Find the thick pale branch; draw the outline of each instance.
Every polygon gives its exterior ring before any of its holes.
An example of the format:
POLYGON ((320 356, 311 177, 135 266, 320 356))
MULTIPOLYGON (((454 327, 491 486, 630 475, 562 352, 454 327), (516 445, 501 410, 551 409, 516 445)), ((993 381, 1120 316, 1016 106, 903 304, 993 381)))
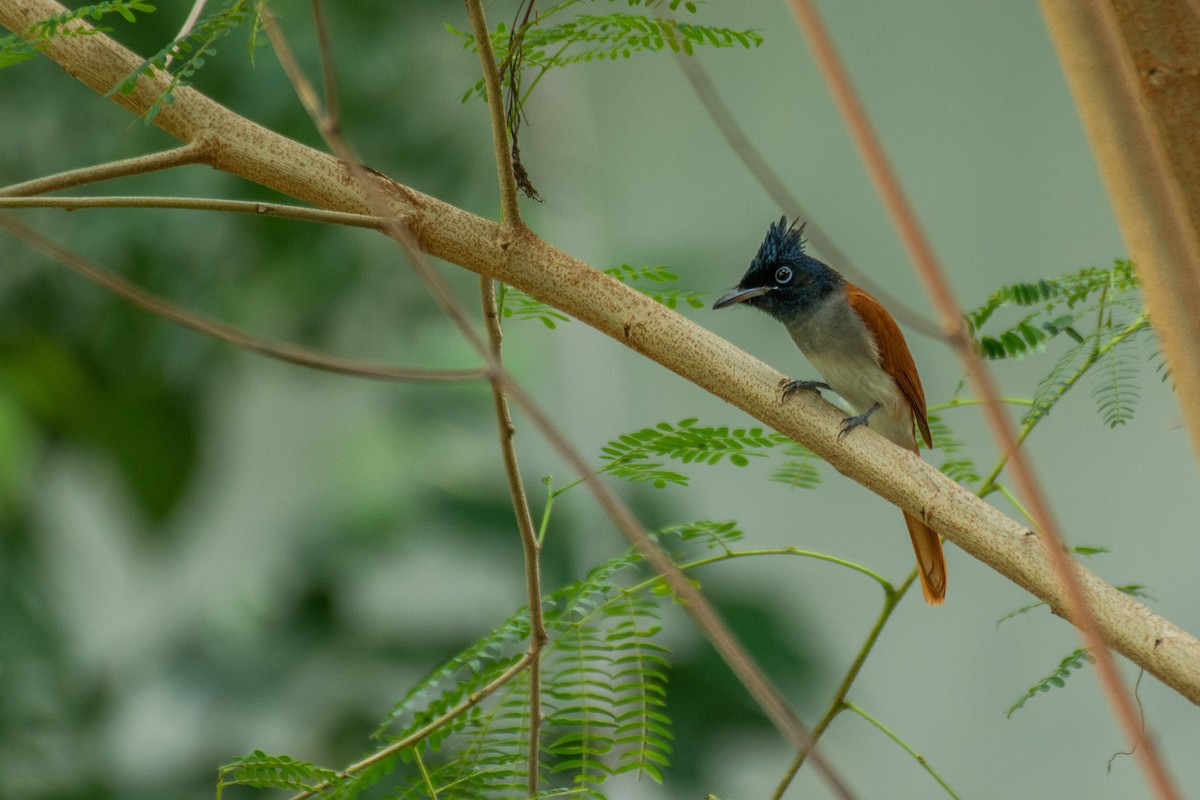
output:
MULTIPOLYGON (((779 387, 785 376, 694 323, 524 231, 505 236, 499 225, 380 177, 381 183, 396 213, 405 219, 425 252, 519 288, 590 325, 812 449, 843 473, 900 507, 917 514, 954 543, 1064 613, 1062 591, 1037 536, 942 475, 937 469, 864 429, 840 442, 836 439, 842 415, 818 397, 805 394, 780 404, 779 387)), ((204 138, 214 166, 333 211, 372 213, 344 165, 331 157, 253 124, 195 91, 181 89, 174 103, 161 109, 154 122, 185 142, 204 138)), ((1196 703, 1200 703, 1200 641, 1079 566, 1075 568, 1104 637, 1111 646, 1196 703)), ((104 93, 142 61, 103 35, 57 39, 45 53, 93 88, 104 93)), ((0 23, 17 31, 63 8, 48 0, 0 0, 0 23)), ((135 113, 145 112, 165 82, 143 81, 134 95, 113 97, 135 113)))

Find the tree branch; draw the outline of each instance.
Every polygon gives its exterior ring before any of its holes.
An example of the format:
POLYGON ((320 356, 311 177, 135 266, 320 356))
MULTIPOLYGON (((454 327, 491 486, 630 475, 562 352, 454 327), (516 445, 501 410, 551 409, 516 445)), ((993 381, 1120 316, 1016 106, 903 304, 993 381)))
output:
POLYGON ((0 214, 0 225, 64 265, 85 279, 111 292, 135 306, 179 325, 261 355, 297 365, 354 377, 393 381, 428 382, 455 382, 481 380, 487 377, 487 371, 482 368, 456 370, 403 368, 390 365, 336 357, 288 343, 272 342, 252 335, 238 328, 180 308, 85 259, 5 214, 0 214))
MULTIPOLYGON (((936 468, 868 431, 839 442, 837 436, 842 414, 817 397, 805 393, 781 404, 778 391, 784 375, 678 314, 527 233, 503 242, 499 225, 377 175, 379 185, 393 212, 404 217, 425 252, 517 287, 615 339, 812 449, 840 471, 900 507, 916 514, 966 552, 978 558, 1066 615, 1063 592, 1037 536, 941 474, 936 468)), ((208 158, 214 166, 327 209, 374 215, 370 204, 340 161, 260 127, 188 87, 176 90, 175 102, 160 109, 154 123, 184 141, 215 135, 219 143, 208 158)), ((1107 643, 1195 703, 1200 703, 1200 641, 1075 563, 1074 569, 1107 643)), ((100 34, 57 38, 43 52, 85 83, 103 93, 133 71, 142 59, 100 34)), ((0 0, 0 23, 17 32, 63 8, 50 0, 0 0)), ((132 95, 114 95, 113 100, 140 115, 166 84, 162 77, 140 80, 132 95)))

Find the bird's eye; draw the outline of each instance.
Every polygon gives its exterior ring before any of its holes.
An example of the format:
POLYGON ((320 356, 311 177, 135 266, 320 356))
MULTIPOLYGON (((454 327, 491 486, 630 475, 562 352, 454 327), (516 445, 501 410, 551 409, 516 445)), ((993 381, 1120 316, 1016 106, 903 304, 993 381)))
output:
POLYGON ((793 273, 792 269, 786 266, 778 268, 774 277, 776 283, 781 285, 789 283, 793 277, 793 273))

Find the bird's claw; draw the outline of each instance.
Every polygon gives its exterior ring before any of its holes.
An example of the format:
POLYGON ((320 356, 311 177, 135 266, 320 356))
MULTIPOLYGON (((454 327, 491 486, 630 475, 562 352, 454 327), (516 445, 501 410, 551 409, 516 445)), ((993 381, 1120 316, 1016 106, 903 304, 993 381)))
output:
POLYGON ((838 436, 839 441, 845 437, 850 431, 857 427, 867 424, 871 415, 881 408, 881 404, 877 402, 865 412, 847 417, 843 420, 838 436))
POLYGON ((820 381, 806 380, 792 380, 785 383, 782 387, 782 400, 785 401, 795 392, 803 390, 809 390, 816 391, 819 395, 820 390, 831 390, 828 384, 820 381))

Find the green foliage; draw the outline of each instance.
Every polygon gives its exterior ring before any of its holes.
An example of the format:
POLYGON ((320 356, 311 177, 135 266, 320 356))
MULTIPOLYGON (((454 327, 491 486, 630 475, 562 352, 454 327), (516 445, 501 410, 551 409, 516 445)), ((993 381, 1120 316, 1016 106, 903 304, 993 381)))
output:
POLYGON ((1086 663, 1090 663, 1094 660, 1085 647, 1076 650, 1061 660, 1058 666, 1049 674, 1029 688, 1007 711, 1007 716, 1011 718, 1013 713, 1024 706, 1026 702, 1038 694, 1046 692, 1054 688, 1062 688, 1073 670, 1079 669, 1086 663))
POLYGON ((782 447, 782 451, 787 458, 781 465, 774 470, 770 476, 770 480, 795 488, 812 489, 821 483, 821 476, 817 465, 821 460, 819 456, 800 444, 787 440, 782 447))
POLYGON ((1075 328, 1075 323, 1106 303, 1131 301, 1139 287, 1130 261, 1117 261, 1111 269, 1087 268, 1055 278, 1000 287, 981 307, 965 314, 970 331, 976 338, 983 356, 988 359, 1019 358, 1031 352, 1041 350, 1049 340, 1064 332, 1079 343, 1084 339, 1075 328), (1036 309, 1001 331, 984 335, 983 328, 1000 309, 1011 306, 1036 309))
POLYGON ((142 0, 113 0, 84 6, 57 14, 36 23, 20 34, 11 34, 0 38, 0 68, 11 66, 31 58, 56 38, 106 33, 112 30, 98 24, 107 16, 116 14, 131 23, 136 21, 136 14, 153 13, 156 9, 153 3, 142 0), (90 19, 93 24, 88 27, 74 26, 69 23, 90 19))
POLYGON ((224 7, 200 19, 190 32, 168 43, 156 54, 148 58, 110 92, 132 93, 139 79, 160 70, 170 75, 168 86, 153 102, 145 114, 144 121, 149 124, 163 106, 172 104, 176 89, 190 85, 195 75, 211 56, 216 54, 215 42, 245 24, 248 19, 251 23, 250 44, 251 57, 261 22, 259 12, 263 0, 230 0, 224 7))
POLYGON ((275 788, 298 792, 306 791, 327 782, 336 782, 340 775, 335 771, 315 766, 309 763, 295 760, 285 755, 268 755, 259 749, 248 755, 237 758, 220 768, 216 796, 220 800, 222 791, 227 786, 244 785, 256 788, 275 788))
MULTIPOLYGON (((541 771, 545 794, 604 798, 604 782, 614 775, 633 773, 660 782, 672 748, 671 722, 665 712, 668 671, 667 650, 658 642, 660 606, 669 600, 658 578, 648 578, 640 554, 630 552, 594 567, 585 577, 550 594, 543 603, 548 639, 541 654, 541 771)), ((527 752, 530 729, 529 671, 525 669, 469 710, 401 751, 353 775, 258 751, 222 766, 217 791, 234 784, 304 791, 329 783, 322 796, 348 798, 407 764, 397 780, 397 797, 480 798, 521 796, 527 783, 527 752)), ((433 670, 413 687, 392 711, 379 736, 390 742, 405 740, 471 702, 470 698, 510 668, 529 644, 529 611, 523 608, 511 615, 487 636, 433 670)), ((701 521, 665 528, 657 537, 668 551, 728 549, 743 533, 732 523, 701 521)))
MULTIPOLYGON (((579 14, 556 24, 549 21, 566 16, 563 12, 583 4, 586 0, 563 0, 539 15, 518 24, 512 31, 502 22, 491 35, 497 62, 506 65, 501 70, 506 87, 519 88, 521 71, 510 67, 524 65, 538 71, 527 92, 519 95, 518 108, 523 104, 531 90, 548 70, 578 63, 624 60, 640 53, 670 51, 692 55, 696 47, 730 48, 735 47, 750 49, 761 45, 763 38, 757 31, 679 22, 668 16, 614 12, 606 14, 579 14)), ((626 0, 629 7, 643 6, 648 11, 666 5, 674 12, 682 8, 689 13, 697 13, 697 3, 674 0, 668 4, 658 0, 626 0)), ((447 24, 446 29, 463 39, 464 48, 475 49, 475 39, 471 33, 458 30, 447 24)), ((463 93, 463 102, 474 96, 484 98, 484 84, 481 80, 463 93)))
POLYGON ((1089 268, 1052 279, 1003 287, 993 294, 984 305, 966 315, 969 326, 985 359, 1021 358, 1030 353, 1044 351, 1051 340, 1064 332, 1072 343, 1038 385, 1031 407, 1022 420, 1025 425, 1044 417, 1087 372, 1095 371, 1092 396, 1105 424, 1112 428, 1130 421, 1139 393, 1137 384, 1142 358, 1128 347, 1150 328, 1147 314, 1141 309, 1137 280, 1129 261, 1118 261, 1109 269, 1089 268), (1033 309, 1002 330, 984 333, 983 328, 992 322, 997 312, 1008 305, 1033 309))
POLYGON ((779 434, 769 433, 760 428, 736 429, 696 426, 697 419, 684 419, 676 424, 662 422, 652 428, 645 428, 622 436, 609 442, 601 451, 601 458, 607 462, 600 472, 635 482, 651 482, 659 489, 670 483, 687 486, 689 477, 663 468, 663 458, 687 464, 696 463, 715 465, 726 459, 735 466, 747 466, 750 457, 761 457, 766 455, 759 450, 774 448, 791 440, 779 434))
POLYGON ((704 293, 684 290, 678 287, 666 286, 679 281, 678 276, 667 266, 661 265, 636 268, 625 264, 604 270, 605 274, 609 275, 626 284, 638 289, 652 299, 674 310, 682 303, 696 309, 705 307, 704 293))
POLYGON ((497 305, 500 313, 504 318, 527 319, 535 319, 540 321, 549 329, 555 329, 558 323, 571 321, 569 317, 550 306, 534 298, 523 291, 502 283, 497 296, 497 305))
POLYGON ((941 451, 946 458, 939 468, 942 472, 956 482, 966 484, 976 484, 981 480, 975 462, 961 454, 966 450, 966 444, 955 435, 946 421, 941 415, 929 414, 928 421, 933 440, 933 449, 941 451))

